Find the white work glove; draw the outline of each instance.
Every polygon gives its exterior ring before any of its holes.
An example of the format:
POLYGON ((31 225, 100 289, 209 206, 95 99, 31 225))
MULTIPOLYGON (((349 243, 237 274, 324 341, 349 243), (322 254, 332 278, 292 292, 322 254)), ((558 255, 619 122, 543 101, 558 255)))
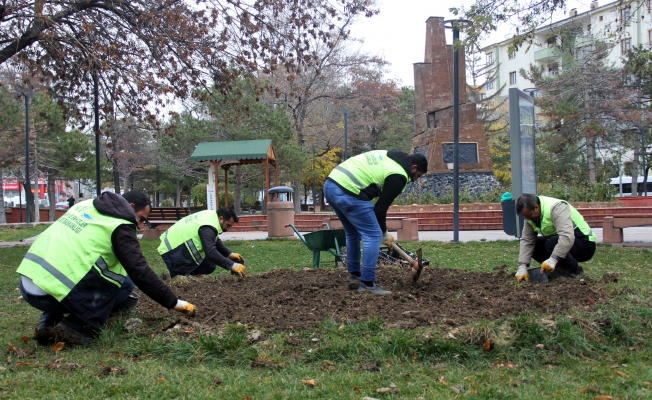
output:
POLYGON ((175 311, 179 311, 180 312, 186 316, 191 317, 195 315, 196 313, 196 307, 192 304, 186 301, 184 301, 180 299, 178 299, 177 303, 174 308, 175 311))
POLYGON ((541 265, 540 273, 542 274, 545 272, 553 272, 558 262, 558 260, 552 256, 550 258, 544 261, 541 265))
POLYGON ((240 278, 244 278, 246 275, 246 269, 244 265, 238 263, 234 263, 231 268, 231 270, 232 274, 236 274, 239 275, 240 278))
POLYGON ((391 245, 394 241, 394 237, 387 231, 386 232, 385 231, 381 240, 381 244, 387 246, 387 247, 391 247, 391 245))
POLYGON ((529 277, 527 269, 527 264, 521 263, 520 263, 517 271, 515 276, 517 281, 526 280, 524 281, 529 281, 529 277))

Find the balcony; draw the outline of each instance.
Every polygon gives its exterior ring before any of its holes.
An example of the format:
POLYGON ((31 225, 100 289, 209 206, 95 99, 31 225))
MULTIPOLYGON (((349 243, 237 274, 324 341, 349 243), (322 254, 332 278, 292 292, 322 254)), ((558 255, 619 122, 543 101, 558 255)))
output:
POLYGON ((562 55, 562 51, 555 46, 539 50, 534 52, 534 61, 545 61, 550 60, 556 58, 560 58, 562 55))

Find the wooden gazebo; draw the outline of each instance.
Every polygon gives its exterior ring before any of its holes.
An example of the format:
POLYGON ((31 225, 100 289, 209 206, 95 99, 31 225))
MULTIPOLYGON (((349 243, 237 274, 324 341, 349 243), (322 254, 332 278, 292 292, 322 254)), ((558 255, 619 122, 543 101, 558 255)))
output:
POLYGON ((196 162, 209 162, 211 166, 209 170, 209 186, 214 183, 216 209, 219 208, 218 185, 218 172, 220 167, 224 170, 225 184, 225 206, 228 206, 228 171, 231 166, 247 164, 264 163, 265 167, 265 191, 268 192, 270 187, 269 176, 269 165, 271 164, 274 168, 274 185, 278 187, 278 176, 276 155, 273 147, 271 139, 263 139, 259 140, 228 141, 220 142, 202 142, 197 145, 191 157, 191 161, 196 162))

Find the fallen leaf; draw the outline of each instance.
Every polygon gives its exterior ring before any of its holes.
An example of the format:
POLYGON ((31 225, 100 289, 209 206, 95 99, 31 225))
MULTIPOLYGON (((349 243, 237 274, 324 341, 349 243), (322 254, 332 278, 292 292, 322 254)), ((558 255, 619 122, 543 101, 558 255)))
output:
POLYGON ((538 344, 535 346, 537 349, 541 349, 541 350, 545 348, 544 344, 538 344))
POLYGON ((488 352, 491 350, 491 340, 488 338, 484 341, 483 346, 483 351, 488 352))
POLYGON ((359 393, 363 392, 362 391, 359 387, 355 386, 354 389, 356 391, 359 393))
POLYGON ((26 343, 28 343, 29 339, 27 336, 23 336, 22 338, 21 336, 21 340, 26 343))
POLYGON ((613 396, 604 395, 600 395, 595 397, 595 400, 613 400, 613 396))
POLYGON ((652 386, 652 383, 645 381, 641 383, 642 386, 647 387, 648 387, 652 386))
POLYGON ((61 351, 65 346, 65 342, 58 342, 53 346, 52 351, 52 352, 56 352, 54 353, 61 351))
POLYGON ((0 367, 0 371, 2 371, 6 370, 6 368, 1 366, 0 367))
POLYGON ((194 330, 190 328, 188 329, 184 329, 184 331, 183 332, 188 334, 193 333, 194 333, 194 330))
POLYGON ((301 380, 301 383, 303 383, 309 386, 314 387, 316 384, 314 379, 311 379, 307 380, 301 380))
POLYGON ((617 371, 614 371, 616 374, 624 378, 628 378, 628 375, 625 373, 621 371, 615 370, 617 371))
POLYGON ((16 350, 16 349, 10 340, 9 342, 8 340, 8 344, 10 351, 15 352, 16 350))
POLYGON ((14 365, 17 367, 25 366, 26 365, 30 365, 30 363, 26 362, 18 362, 14 365))
POLYGON ((514 365, 512 363, 508 363, 507 366, 507 368, 512 369, 514 368, 514 365))
POLYGON ((588 300, 589 304, 593 305, 595 304, 595 300, 591 299, 593 298, 588 298, 588 300))
POLYGON ((388 388, 380 388, 376 389, 376 392, 381 393, 387 393, 392 391, 394 389, 388 388))
POLYGON ((446 382, 444 377, 442 376, 438 378, 438 381, 442 384, 446 386, 448 386, 448 383, 446 382))
POLYGON ((162 376, 160 376, 156 379, 159 381, 165 381, 165 378, 162 376))

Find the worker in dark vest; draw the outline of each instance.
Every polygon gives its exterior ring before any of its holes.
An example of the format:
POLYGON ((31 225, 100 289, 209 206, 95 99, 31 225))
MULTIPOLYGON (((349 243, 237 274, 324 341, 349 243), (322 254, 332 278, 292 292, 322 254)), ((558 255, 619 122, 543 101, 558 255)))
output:
POLYGON ((336 167, 329 175, 324 185, 324 198, 331 206, 342 224, 346 233, 347 265, 350 275, 349 288, 384 296, 390 292, 381 288, 376 282, 376 266, 380 244, 390 246, 395 238, 387 231, 386 220, 387 211, 394 199, 404 191, 408 182, 414 181, 427 172, 427 159, 421 154, 408 154, 393 150, 376 150, 363 153, 347 160, 336 167), (360 263, 360 241, 363 243, 362 269, 360 263), (375 204, 370 201, 375 198, 379 198, 375 204))
POLYGON ((549 278, 562 277, 576 277, 584 275, 584 269, 577 263, 591 260, 596 250, 596 236, 582 216, 574 207, 565 201, 549 197, 530 194, 524 194, 517 199, 516 206, 517 215, 522 215, 527 222, 523 227, 522 236, 520 240, 519 267, 516 276, 516 280, 529 280, 527 269, 532 258, 541 264, 541 273, 547 272, 549 278))
POLYGON ((150 268, 141 251, 137 236, 137 226, 146 220, 151 208, 149 198, 139 191, 129 191, 122 196, 114 193, 106 192, 92 200, 83 201, 73 207, 40 235, 31 246, 17 271, 21 275, 20 290, 26 302, 43 312, 42 319, 36 330, 36 339, 43 344, 62 341, 74 345, 87 345, 109 317, 111 311, 123 311, 133 308, 140 297, 132 292, 135 284, 141 291, 166 308, 176 310, 190 316, 195 314, 195 306, 178 298, 150 268))
POLYGON ((241 277, 246 277, 246 270, 244 266, 244 259, 239 253, 234 253, 226 247, 220 239, 218 235, 229 230, 239 219, 234 210, 228 207, 222 207, 216 211, 212 210, 207 210, 195 213, 185 217, 174 224, 161 236, 161 243, 158 249, 172 277, 179 275, 194 275, 209 274, 215 271, 217 265, 241 277))

